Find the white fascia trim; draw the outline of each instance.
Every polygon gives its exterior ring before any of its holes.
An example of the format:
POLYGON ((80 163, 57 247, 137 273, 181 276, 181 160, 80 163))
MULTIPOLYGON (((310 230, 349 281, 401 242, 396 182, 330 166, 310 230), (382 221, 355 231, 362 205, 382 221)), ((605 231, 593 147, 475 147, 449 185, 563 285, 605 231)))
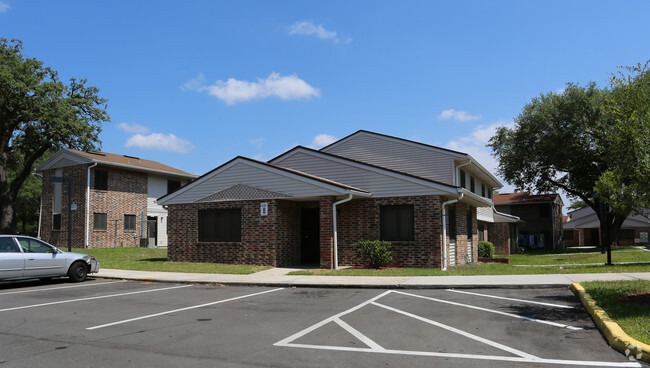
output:
POLYGON ((34 171, 41 171, 51 169, 55 167, 51 166, 56 162, 62 158, 70 157, 74 161, 79 163, 77 164, 88 164, 94 162, 88 158, 70 151, 66 149, 61 149, 49 158, 34 169, 34 171))
POLYGON ((490 199, 482 197, 464 188, 458 188, 458 193, 463 193, 465 197, 466 198, 470 198, 475 201, 482 202, 480 203, 486 204, 483 206, 476 206, 479 207, 492 207, 493 203, 490 199))
POLYGON ((91 160, 97 162, 102 165, 105 166, 123 168, 133 171, 152 173, 159 174, 170 177, 176 177, 189 179, 193 179, 198 177, 198 175, 191 174, 187 175, 161 170, 152 169, 139 167, 135 167, 130 165, 110 162, 98 160, 91 160))
POLYGON ((489 177, 494 183, 495 184, 494 189, 499 189, 503 187, 503 185, 499 180, 498 178, 497 178, 483 166, 474 158, 471 155, 467 154, 467 158, 471 160, 472 163, 476 165, 479 169, 481 171, 489 177))
POLYGON ((330 154, 323 154, 317 151, 306 150, 302 148, 298 148, 285 157, 288 158, 300 152, 308 154, 312 156, 325 159, 342 164, 363 169, 409 182, 443 191, 443 194, 457 193, 455 186, 449 186, 441 184, 437 184, 426 180, 420 179, 410 176, 401 174, 375 167, 347 160, 348 159, 335 157, 330 154))

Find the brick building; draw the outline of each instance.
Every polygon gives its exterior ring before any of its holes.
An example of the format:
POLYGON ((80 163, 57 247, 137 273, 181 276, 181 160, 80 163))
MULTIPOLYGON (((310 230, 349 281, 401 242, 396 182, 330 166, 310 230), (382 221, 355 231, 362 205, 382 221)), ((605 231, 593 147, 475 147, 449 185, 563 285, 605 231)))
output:
MULTIPOLYGON (((600 222, 594 210, 590 207, 584 207, 569 212, 563 224, 563 232, 564 242, 566 246, 600 246, 600 222)), ((615 245, 632 245, 641 244, 645 245, 649 244, 650 224, 648 217, 650 214, 650 208, 643 208, 643 214, 631 215, 624 221, 618 234, 615 245)))
POLYGON ((146 160, 137 157, 100 152, 84 152, 67 149, 62 149, 36 168, 43 178, 41 213, 39 228, 39 237, 55 245, 65 247, 68 243, 68 226, 71 225, 72 239, 72 247, 89 248, 120 246, 139 246, 142 238, 148 246, 167 246, 167 210, 157 203, 157 198, 173 191, 186 184, 196 176, 154 161, 146 160), (67 210, 68 199, 71 204, 70 219, 67 210), (51 178, 63 178, 63 182, 53 182, 51 178), (69 194, 67 180, 70 180, 71 189, 69 194))
POLYGON ((547 194, 535 195, 528 192, 521 192, 519 193, 494 194, 494 205, 497 211, 506 214, 517 216, 522 222, 519 226, 519 246, 527 248, 534 248, 555 249, 563 247, 561 242, 562 230, 562 211, 563 203, 559 194, 547 194))
POLYGON ((364 262, 356 254, 353 245, 356 241, 381 239, 391 241, 394 252, 393 266, 443 267, 476 262, 479 231, 477 208, 487 207, 492 211, 492 191, 502 186, 498 180, 468 154, 367 131, 359 131, 320 150, 315 150, 299 146, 267 162, 237 157, 207 173, 178 191, 160 198, 159 202, 169 208, 169 259, 175 261, 238 263, 273 265, 317 264, 324 268, 333 268, 339 265, 360 265, 364 262))

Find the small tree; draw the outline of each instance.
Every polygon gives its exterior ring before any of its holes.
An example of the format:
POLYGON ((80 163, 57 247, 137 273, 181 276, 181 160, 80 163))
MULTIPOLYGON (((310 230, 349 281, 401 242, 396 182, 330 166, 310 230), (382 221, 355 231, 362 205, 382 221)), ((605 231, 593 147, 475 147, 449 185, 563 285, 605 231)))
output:
POLYGON ((382 241, 376 240, 372 241, 368 240, 364 240, 356 243, 354 245, 357 249, 357 255, 361 257, 367 257, 371 268, 378 269, 393 259, 392 252, 391 243, 387 241, 382 241))

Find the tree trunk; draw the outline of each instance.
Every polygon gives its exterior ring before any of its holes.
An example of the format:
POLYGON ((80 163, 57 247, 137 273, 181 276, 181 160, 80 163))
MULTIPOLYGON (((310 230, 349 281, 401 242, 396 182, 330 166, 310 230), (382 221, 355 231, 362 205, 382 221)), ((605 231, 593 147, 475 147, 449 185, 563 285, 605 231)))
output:
POLYGON ((0 234, 16 234, 16 218, 13 206, 13 202, 9 193, 0 193, 0 234))

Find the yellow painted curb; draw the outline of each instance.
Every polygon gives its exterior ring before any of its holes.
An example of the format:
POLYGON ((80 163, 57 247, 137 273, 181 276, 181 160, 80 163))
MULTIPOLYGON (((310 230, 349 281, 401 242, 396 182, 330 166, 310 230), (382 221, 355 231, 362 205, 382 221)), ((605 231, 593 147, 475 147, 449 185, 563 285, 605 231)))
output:
POLYGON ((572 291, 577 295, 592 318, 611 346, 631 359, 641 360, 646 362, 650 362, 650 345, 646 344, 634 339, 625 333, 621 327, 607 315, 605 311, 597 305, 593 299, 588 295, 583 287, 578 283, 573 283, 571 286, 572 291))

